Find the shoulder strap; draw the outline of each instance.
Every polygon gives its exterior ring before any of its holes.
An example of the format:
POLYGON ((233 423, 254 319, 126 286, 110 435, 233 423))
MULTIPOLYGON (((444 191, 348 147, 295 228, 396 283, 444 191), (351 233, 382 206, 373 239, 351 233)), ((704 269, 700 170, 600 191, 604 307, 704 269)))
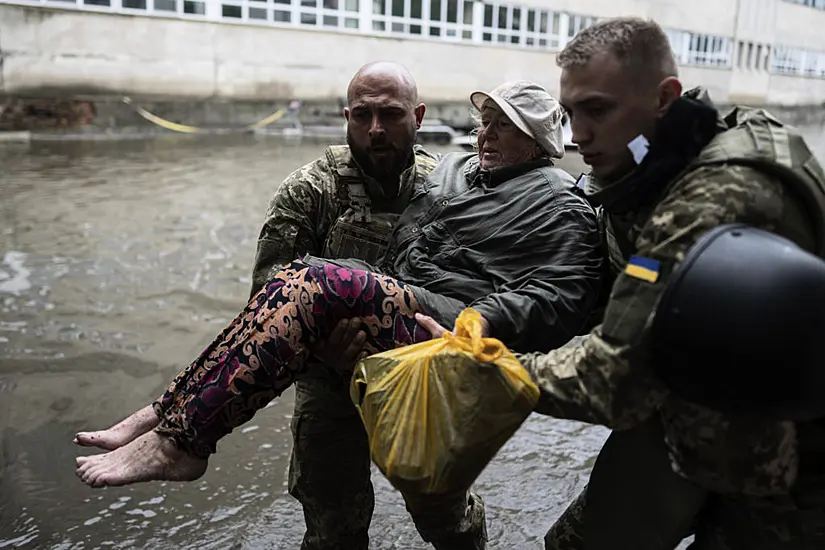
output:
POLYGON ((727 164, 748 166, 779 179, 791 193, 797 196, 800 203, 806 210, 814 227, 816 243, 816 253, 825 259, 825 172, 797 130, 783 124, 764 109, 736 107, 723 119, 729 129, 716 136, 697 158, 690 168, 727 164))
POLYGON ((338 199, 343 211, 351 207, 360 213, 362 220, 366 222, 371 221, 371 202, 367 193, 361 173, 352 166, 352 156, 348 146, 331 146, 325 151, 336 178, 335 186, 338 199))

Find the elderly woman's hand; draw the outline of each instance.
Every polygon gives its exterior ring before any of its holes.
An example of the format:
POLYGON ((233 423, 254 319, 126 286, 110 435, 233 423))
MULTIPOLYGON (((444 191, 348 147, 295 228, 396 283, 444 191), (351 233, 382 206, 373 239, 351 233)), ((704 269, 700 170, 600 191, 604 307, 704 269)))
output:
MULTIPOLYGON (((416 321, 424 328, 435 338, 440 338, 448 331, 432 318, 420 313, 416 313, 415 316, 416 321)), ((489 324, 485 318, 481 316, 482 337, 488 337, 490 330, 489 324)), ((456 334, 456 328, 454 327, 452 334, 456 334)))

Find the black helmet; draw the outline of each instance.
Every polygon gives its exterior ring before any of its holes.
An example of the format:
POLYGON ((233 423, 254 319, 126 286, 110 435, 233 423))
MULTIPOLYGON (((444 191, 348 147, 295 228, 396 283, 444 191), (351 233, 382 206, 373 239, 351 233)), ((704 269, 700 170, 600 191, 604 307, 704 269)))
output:
POLYGON ((673 273, 659 303, 652 328, 653 362, 658 374, 676 395, 722 412, 764 415, 775 419, 802 420, 825 417, 825 261, 803 250, 790 241, 772 233, 739 224, 727 224, 709 231, 688 252, 685 259, 673 273))

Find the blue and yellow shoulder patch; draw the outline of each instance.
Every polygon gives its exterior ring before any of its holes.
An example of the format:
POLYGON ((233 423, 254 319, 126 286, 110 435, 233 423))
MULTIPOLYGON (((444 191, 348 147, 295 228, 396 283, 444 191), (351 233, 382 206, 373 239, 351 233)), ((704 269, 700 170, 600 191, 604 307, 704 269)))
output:
POLYGON ((630 258, 626 267, 625 272, 629 276, 649 282, 654 283, 658 280, 660 273, 660 262, 646 257, 633 255, 630 258))

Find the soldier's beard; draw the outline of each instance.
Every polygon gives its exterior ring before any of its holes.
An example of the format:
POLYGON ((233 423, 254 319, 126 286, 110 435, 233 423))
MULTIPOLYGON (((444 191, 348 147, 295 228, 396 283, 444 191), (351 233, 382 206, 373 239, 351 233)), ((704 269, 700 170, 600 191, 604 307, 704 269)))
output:
POLYGON ((348 131, 347 140, 352 156, 367 175, 381 182, 397 184, 401 174, 410 166, 412 159, 412 149, 415 139, 414 135, 403 143, 398 145, 380 140, 375 140, 367 148, 360 148, 354 144, 354 141, 348 131))

